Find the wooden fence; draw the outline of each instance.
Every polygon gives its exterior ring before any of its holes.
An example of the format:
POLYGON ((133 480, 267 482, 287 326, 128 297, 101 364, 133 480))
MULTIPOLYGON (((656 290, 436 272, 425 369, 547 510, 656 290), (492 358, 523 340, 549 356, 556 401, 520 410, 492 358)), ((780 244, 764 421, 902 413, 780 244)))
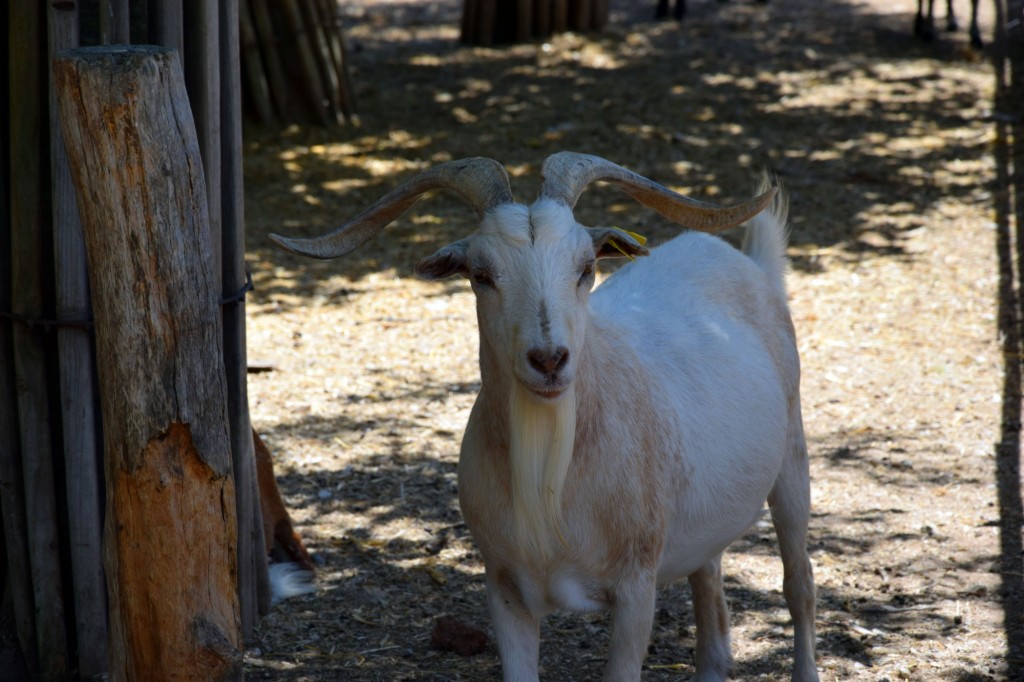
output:
POLYGON ((589 32, 602 30, 608 21, 609 9, 609 0, 464 0, 461 22, 461 41, 468 44, 487 46, 497 44, 519 42, 549 37, 553 34, 568 31, 589 32))
MULTIPOLYGON (((146 43, 173 48, 181 58, 204 171, 214 285, 220 296, 230 444, 238 526, 237 585, 243 637, 249 638, 259 617, 269 609, 269 591, 246 390, 245 293, 250 286, 244 260, 242 145, 243 74, 241 36, 265 0, 102 0, 40 3, 35 0, 10 0, 7 29, 0 38, 9 68, 8 109, 0 114, 0 390, 0 581, 4 588, 0 624, 10 621, 29 672, 43 679, 91 678, 107 671, 108 632, 107 597, 101 546, 104 520, 103 435, 99 406, 95 339, 81 220, 56 106, 51 65, 55 54, 80 45, 146 43)), ((344 106, 340 87, 349 91, 340 34, 332 44, 332 3, 315 0, 287 0, 281 3, 298 23, 289 24, 294 41, 303 41, 310 118, 327 122, 352 113, 351 99, 344 106)), ((267 99, 252 90, 270 70, 267 51, 293 49, 276 34, 257 31, 248 35, 247 91, 263 110, 267 99)), ((293 110, 271 110, 267 118, 293 117, 293 110)), ((286 102, 295 93, 272 95, 286 102)))

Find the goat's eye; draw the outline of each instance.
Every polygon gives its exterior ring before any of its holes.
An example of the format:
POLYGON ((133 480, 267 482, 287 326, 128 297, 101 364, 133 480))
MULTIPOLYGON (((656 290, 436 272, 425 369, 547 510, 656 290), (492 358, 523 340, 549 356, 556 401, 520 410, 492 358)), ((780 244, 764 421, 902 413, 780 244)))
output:
POLYGON ((475 270, 470 274, 474 283, 482 287, 490 288, 494 288, 495 286, 494 280, 488 272, 483 270, 475 270))
POLYGON ((592 278, 594 274, 594 262, 590 261, 583 266, 577 283, 579 287, 581 287, 588 283, 592 278))

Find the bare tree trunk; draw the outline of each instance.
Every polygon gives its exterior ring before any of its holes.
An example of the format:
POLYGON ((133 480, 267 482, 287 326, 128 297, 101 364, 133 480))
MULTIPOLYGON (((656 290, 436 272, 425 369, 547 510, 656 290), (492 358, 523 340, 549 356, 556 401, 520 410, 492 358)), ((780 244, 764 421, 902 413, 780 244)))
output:
POLYGON ((175 52, 154 48, 86 48, 62 54, 53 65, 67 149, 84 228, 93 298, 105 446, 107 517, 104 552, 110 602, 110 678, 114 680, 242 680, 241 629, 235 578, 237 573, 235 501, 222 348, 218 279, 210 252, 211 237, 200 154, 180 64, 175 52))

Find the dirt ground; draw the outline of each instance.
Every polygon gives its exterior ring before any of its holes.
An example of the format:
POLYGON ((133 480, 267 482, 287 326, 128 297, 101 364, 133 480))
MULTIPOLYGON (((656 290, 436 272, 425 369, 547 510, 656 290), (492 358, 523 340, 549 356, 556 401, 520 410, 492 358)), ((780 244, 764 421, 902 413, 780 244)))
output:
MULTIPOLYGON (((276 680, 480 680, 501 678, 496 648, 468 658, 431 648, 434 620, 446 614, 489 633, 481 562, 458 510, 456 464, 461 433, 478 387, 474 301, 464 282, 424 283, 411 276, 415 260, 474 229, 471 212, 450 197, 431 196, 364 248, 340 261, 312 262, 274 250, 266 234, 322 234, 414 172, 444 160, 482 154, 506 163, 518 198, 533 200, 543 158, 563 148, 601 155, 696 198, 727 202, 747 196, 763 167, 776 174, 792 196, 789 293, 803 361, 803 408, 812 457, 813 515, 810 544, 819 588, 819 664, 822 680, 940 680, 954 682, 1024 679, 1021 651, 1007 645, 1023 632, 1021 558, 1005 550, 1020 546, 1019 525, 1007 531, 1006 504, 1020 501, 1020 478, 998 465, 1012 449, 1019 403, 1004 382, 1004 354, 999 340, 999 232, 994 211, 994 76, 986 52, 973 53, 964 34, 943 34, 931 45, 910 36, 914 0, 792 0, 769 3, 692 1, 685 25, 649 22, 655 4, 614 0, 607 31, 497 49, 465 48, 457 42, 460 2, 353 0, 343 3, 361 119, 359 126, 247 131, 246 181, 249 258, 257 286, 249 306, 249 360, 267 370, 249 375, 254 422, 274 452, 281 488, 319 568, 319 592, 283 602, 264 620, 247 658, 247 677, 276 680)), ((759 524, 733 545, 725 559, 737 680, 788 680, 792 643, 773 531, 759 524)), ((610 624, 607 615, 550 616, 542 629, 542 676, 550 681, 598 679, 610 624)), ((686 582, 661 590, 644 680, 688 679, 693 673, 693 620, 686 582)), ((618 224, 662 243, 679 230, 611 188, 595 185, 581 199, 576 215, 584 224, 618 224)), ((986 36, 994 20, 982 3, 986 36)))

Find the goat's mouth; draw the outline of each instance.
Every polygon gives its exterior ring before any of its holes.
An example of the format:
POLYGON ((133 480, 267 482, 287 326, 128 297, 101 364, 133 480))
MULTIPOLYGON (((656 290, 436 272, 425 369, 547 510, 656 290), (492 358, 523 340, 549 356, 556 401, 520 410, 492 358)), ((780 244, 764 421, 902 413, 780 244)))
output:
POLYGON ((565 377, 559 376, 550 376, 541 381, 524 381, 520 383, 529 393, 545 402, 555 401, 563 395, 571 385, 571 381, 565 377))
POLYGON ((530 388, 530 392, 546 400, 555 400, 564 392, 565 388, 530 388))

